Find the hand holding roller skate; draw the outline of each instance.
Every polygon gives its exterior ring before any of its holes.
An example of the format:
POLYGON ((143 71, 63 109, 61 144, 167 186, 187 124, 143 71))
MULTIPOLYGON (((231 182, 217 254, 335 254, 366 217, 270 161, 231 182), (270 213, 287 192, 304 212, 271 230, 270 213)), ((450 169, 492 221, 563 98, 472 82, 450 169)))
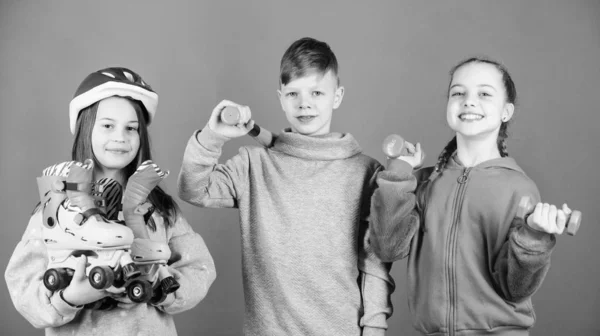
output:
MULTIPOLYGON (((520 201, 517 212, 516 217, 522 219, 527 224, 528 217, 535 211, 535 206, 532 202, 530 197, 524 195, 520 201)), ((574 211, 567 213, 565 211, 566 219, 566 231, 569 235, 574 236, 577 232, 580 226, 581 222, 581 215, 582 215, 580 211, 574 211)), ((558 211, 563 211, 562 209, 558 211)))
POLYGON ((416 146, 404 140, 400 135, 392 134, 384 139, 382 147, 384 153, 388 159, 388 170, 395 170, 397 159, 403 160, 411 165, 415 169, 420 167, 424 160, 424 155, 418 142, 416 146))
MULTIPOLYGON (((251 119, 246 125, 246 128, 249 129, 248 134, 254 138, 258 143, 265 147, 271 147, 273 140, 273 136, 271 132, 261 127, 255 123, 251 119)), ((220 121, 225 124, 230 126, 234 126, 240 124, 241 120, 241 116, 240 111, 237 107, 231 106, 225 106, 222 110, 220 114, 220 121)))

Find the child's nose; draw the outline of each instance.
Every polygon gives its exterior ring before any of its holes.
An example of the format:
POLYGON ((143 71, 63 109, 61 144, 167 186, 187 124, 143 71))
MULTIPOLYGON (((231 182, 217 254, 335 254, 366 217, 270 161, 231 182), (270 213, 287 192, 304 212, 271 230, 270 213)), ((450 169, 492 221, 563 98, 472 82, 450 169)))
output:
POLYGON ((310 96, 311 95, 301 95, 299 104, 300 102, 299 108, 302 109, 306 109, 311 107, 312 99, 310 96))
POLYGON ((118 130, 115 132, 113 132, 113 135, 112 140, 118 142, 125 142, 126 136, 127 138, 126 130, 118 130))
POLYGON ((465 94, 464 100, 463 102, 464 106, 475 106, 475 101, 472 95, 467 94, 466 96, 465 94))

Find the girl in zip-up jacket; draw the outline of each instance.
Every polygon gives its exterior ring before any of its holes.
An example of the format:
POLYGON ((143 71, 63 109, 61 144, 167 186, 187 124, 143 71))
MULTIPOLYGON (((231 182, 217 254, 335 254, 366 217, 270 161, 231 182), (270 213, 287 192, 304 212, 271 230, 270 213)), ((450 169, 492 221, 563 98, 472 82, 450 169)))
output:
POLYGON ((507 70, 497 62, 479 58, 472 58, 459 63, 451 72, 447 108, 447 123, 456 134, 443 150, 435 167, 420 169, 412 176, 412 168, 420 165, 423 156, 419 148, 408 144, 412 154, 391 160, 389 169, 378 174, 378 189, 373 193, 369 240, 374 252, 384 261, 393 261, 408 257, 408 282, 409 308, 413 317, 413 326, 425 335, 528 335, 535 321, 531 298, 540 286, 550 266, 550 255, 555 243, 555 235, 563 232, 570 209, 565 204, 561 210, 550 204, 538 203, 526 223, 515 217, 521 196, 529 196, 537 203, 540 198, 536 185, 507 153, 505 144, 508 123, 513 116, 516 93, 514 84, 507 70))

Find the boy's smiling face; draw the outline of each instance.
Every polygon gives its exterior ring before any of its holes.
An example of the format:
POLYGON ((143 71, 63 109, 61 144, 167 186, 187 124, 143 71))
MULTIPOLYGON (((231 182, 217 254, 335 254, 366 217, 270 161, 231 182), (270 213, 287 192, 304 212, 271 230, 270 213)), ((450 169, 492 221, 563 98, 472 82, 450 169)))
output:
POLYGON ((344 88, 338 85, 338 79, 331 70, 324 74, 314 71, 310 71, 305 76, 294 79, 285 85, 282 84, 278 94, 282 108, 291 127, 292 131, 305 135, 310 136, 324 135, 330 132, 330 128, 333 110, 338 108, 343 98, 344 92, 344 88))

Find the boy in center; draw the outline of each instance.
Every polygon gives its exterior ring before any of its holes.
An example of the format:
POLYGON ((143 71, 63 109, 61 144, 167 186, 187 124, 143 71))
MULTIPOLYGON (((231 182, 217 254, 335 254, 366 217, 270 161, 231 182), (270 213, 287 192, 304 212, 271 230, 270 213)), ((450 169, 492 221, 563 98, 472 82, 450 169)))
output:
POLYGON ((215 107, 206 126, 191 137, 186 148, 179 177, 179 196, 189 203, 203 207, 239 207, 242 241, 242 262, 245 299, 244 335, 384 335, 387 328, 386 320, 392 313, 390 298, 395 286, 389 274, 390 265, 380 261, 365 244, 371 195, 375 187, 375 176, 383 167, 374 159, 363 154, 359 145, 351 134, 330 131, 333 112, 342 103, 344 88, 339 85, 337 58, 326 43, 310 38, 304 38, 292 43, 281 59, 279 98, 290 127, 278 134, 271 147, 241 147, 238 154, 223 164, 218 163, 224 142, 245 135, 252 124, 250 108, 224 100, 215 107), (227 106, 238 107, 241 116, 239 125, 225 125, 220 119, 220 112, 227 106))

